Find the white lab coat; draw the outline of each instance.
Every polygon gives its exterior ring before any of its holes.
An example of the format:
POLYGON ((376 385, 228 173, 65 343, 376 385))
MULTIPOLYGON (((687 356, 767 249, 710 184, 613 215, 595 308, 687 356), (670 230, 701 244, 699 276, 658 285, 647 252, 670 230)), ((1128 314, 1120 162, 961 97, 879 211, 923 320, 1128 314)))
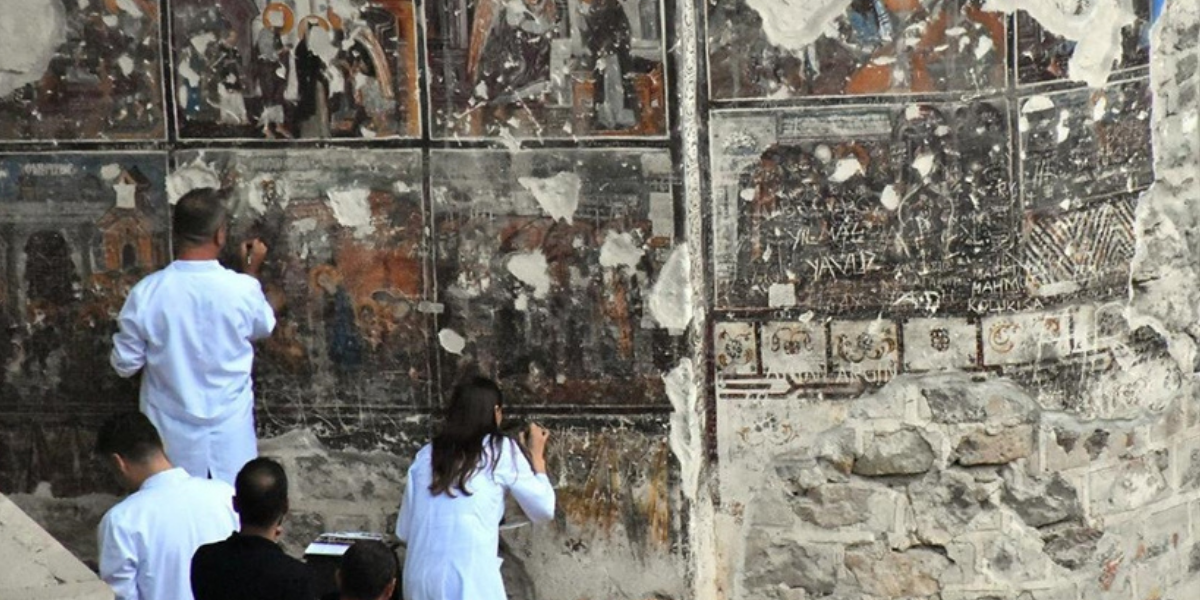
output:
POLYGON ((177 261, 140 281, 131 291, 119 316, 119 332, 114 336, 111 363, 118 374, 125 378, 143 370, 139 406, 159 430, 170 461, 197 477, 213 477, 232 483, 241 467, 258 454, 253 419, 253 390, 251 376, 254 354, 253 341, 269 336, 275 325, 275 316, 256 279, 223 268, 217 261, 177 261))
POLYGON ((225 539, 240 526, 232 505, 234 489, 224 482, 193 477, 180 467, 158 473, 146 480, 139 490, 106 512, 99 528, 100 559, 99 574, 114 590, 117 600, 192 600, 190 569, 192 557, 199 546, 225 539))
POLYGON ((457 492, 455 497, 431 494, 429 488, 432 478, 432 449, 428 444, 419 451, 408 473, 406 488, 395 531, 398 538, 408 544, 402 579, 404 600, 506 600, 500 569, 499 546, 499 526, 504 514, 505 492, 511 492, 527 516, 535 523, 553 519, 555 505, 555 492, 547 476, 535 473, 514 442, 507 438, 501 445, 501 454, 494 470, 491 466, 491 444, 485 439, 484 465, 467 483, 471 496, 457 492))

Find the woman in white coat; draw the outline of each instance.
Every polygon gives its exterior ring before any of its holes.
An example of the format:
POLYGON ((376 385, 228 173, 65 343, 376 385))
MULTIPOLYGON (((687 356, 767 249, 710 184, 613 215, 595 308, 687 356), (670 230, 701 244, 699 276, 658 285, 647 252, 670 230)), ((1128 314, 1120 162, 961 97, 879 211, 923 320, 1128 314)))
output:
POLYGON ((505 493, 511 493, 532 522, 546 522, 554 517, 555 493, 546 474, 544 451, 549 432, 534 424, 522 439, 529 453, 528 459, 514 440, 501 433, 502 395, 497 385, 489 379, 477 377, 455 387, 441 432, 418 452, 410 468, 395 533, 408 546, 402 575, 404 600, 507 600, 499 567, 499 526, 504 515, 505 493))

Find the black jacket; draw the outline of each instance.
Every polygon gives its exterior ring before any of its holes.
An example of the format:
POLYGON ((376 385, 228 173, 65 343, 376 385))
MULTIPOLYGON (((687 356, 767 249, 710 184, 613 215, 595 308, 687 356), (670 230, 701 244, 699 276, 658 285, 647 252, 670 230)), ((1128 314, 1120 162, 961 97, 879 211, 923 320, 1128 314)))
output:
POLYGON ((308 565, 287 555, 275 542, 256 536, 245 536, 235 532, 226 540, 202 546, 193 557, 191 569, 191 586, 196 600, 316 600, 316 594, 313 585, 313 575, 308 565))

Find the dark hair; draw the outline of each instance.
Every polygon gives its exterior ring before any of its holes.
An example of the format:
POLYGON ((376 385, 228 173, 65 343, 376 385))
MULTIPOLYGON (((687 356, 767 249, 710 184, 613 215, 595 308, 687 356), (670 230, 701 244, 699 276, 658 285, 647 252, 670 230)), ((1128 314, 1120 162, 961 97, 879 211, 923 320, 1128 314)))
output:
POLYGON ((495 382, 485 377, 475 376, 454 387, 441 432, 432 440, 432 479, 429 489, 434 496, 444 493, 453 497, 456 489, 469 496, 471 492, 466 489, 466 481, 479 470, 484 448, 484 439, 490 435, 493 451, 491 459, 494 466, 500 455, 500 445, 504 437, 495 421, 495 408, 503 405, 502 393, 495 382))
POLYGON ((398 577, 398 562, 394 552, 379 540, 360 540, 351 545, 342 558, 340 565, 340 592, 343 597, 355 600, 375 600, 383 594, 389 584, 398 577))
POLYGON ((257 458, 247 463, 239 472, 235 481, 235 505, 242 524, 254 527, 270 527, 286 514, 289 508, 287 476, 282 466, 274 460, 267 458, 257 458))
POLYGON ((137 463, 144 463, 156 454, 163 452, 163 444, 156 428, 146 416, 139 412, 128 412, 111 417, 102 425, 98 433, 95 446, 96 453, 105 456, 112 454, 117 454, 127 461, 137 463))
POLYGON ((173 234, 178 247, 184 247, 202 245, 212 240, 226 220, 227 214, 222 193, 212 188, 199 188, 186 193, 175 205, 173 211, 173 234))

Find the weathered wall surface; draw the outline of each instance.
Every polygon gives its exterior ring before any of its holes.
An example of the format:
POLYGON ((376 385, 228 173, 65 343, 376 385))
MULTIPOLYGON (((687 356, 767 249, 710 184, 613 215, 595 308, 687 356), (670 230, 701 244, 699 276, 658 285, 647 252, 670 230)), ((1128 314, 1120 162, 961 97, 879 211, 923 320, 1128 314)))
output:
POLYGON ((713 325, 719 477, 717 596, 736 598, 887 598, 1006 599, 1190 598, 1199 592, 1196 467, 1195 297, 1196 56, 1197 4, 1170 1, 1152 30, 1150 2, 823 2, 806 9, 750 0, 709 6, 712 99, 793 98, 787 105, 712 111, 713 274, 719 317, 713 325), (784 13, 821 10, 826 25, 782 26, 784 13), (853 96, 847 105, 818 97, 853 96))
POLYGON ((168 202, 196 185, 225 187, 233 200, 235 237, 262 236, 272 249, 263 283, 281 319, 256 361, 262 453, 280 457, 294 474, 295 504, 286 545, 294 551, 321 529, 390 529, 410 456, 428 438, 444 389, 468 366, 496 375, 507 385, 513 417, 549 423, 560 511, 553 525, 505 532, 505 576, 517 598, 906 598, 1047 600, 1189 598, 1200 584, 1200 408, 1197 401, 1197 205, 1200 7, 1192 0, 848 0, 532 0, 76 1, 28 0, 10 11, 42 26, 0 42, 0 480, 0 486, 84 559, 95 553, 91 529, 116 492, 90 459, 91 431, 105 415, 134 405, 135 386, 115 379, 105 363, 113 318, 129 285, 169 258, 168 202))
POLYGON ((114 319, 131 284, 170 259, 169 203, 193 187, 215 185, 231 192, 234 238, 261 237, 270 248, 263 285, 280 318, 276 333, 258 349, 255 373, 262 454, 280 457, 293 475, 294 507, 285 544, 296 553, 319 531, 342 529, 391 531, 410 457, 428 438, 444 392, 467 367, 499 377, 506 387, 512 418, 545 421, 554 433, 552 464, 561 505, 553 525, 506 532, 505 571, 516 598, 682 597, 686 592, 684 505, 669 441, 671 404, 661 377, 686 355, 690 313, 671 302, 689 283, 683 201, 671 124, 668 2, 325 0, 36 0, 0 3, 6 23, 29 23, 29 28, 7 28, 0 56, 0 487, 85 561, 95 562, 94 526, 119 492, 90 455, 95 427, 109 414, 136 407, 136 382, 117 380, 106 363, 114 319))

